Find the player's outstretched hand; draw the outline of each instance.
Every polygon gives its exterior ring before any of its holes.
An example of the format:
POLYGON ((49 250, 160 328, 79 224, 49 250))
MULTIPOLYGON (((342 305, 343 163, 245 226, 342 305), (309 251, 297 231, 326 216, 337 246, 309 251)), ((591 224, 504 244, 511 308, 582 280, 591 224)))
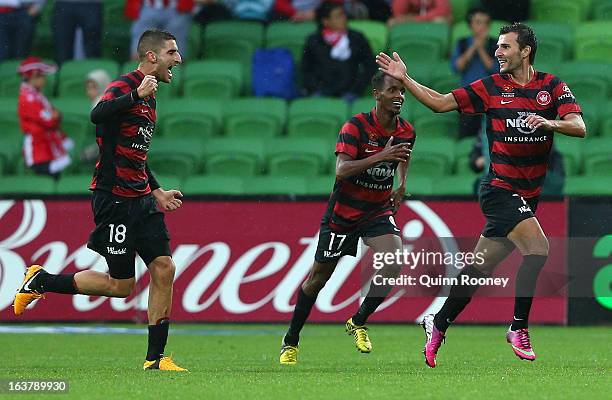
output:
MULTIPOLYGON (((390 202, 393 208, 393 212, 396 213, 400 207, 403 200, 406 195, 405 189, 405 187, 399 187, 393 191, 390 198, 390 202)), ((409 193, 407 196, 409 197, 410 195, 409 193)))
POLYGON ((397 52, 393 52, 393 59, 385 53, 381 52, 376 57, 376 62, 379 66, 379 70, 399 80, 401 80, 407 73, 407 68, 405 64, 402 60, 397 52))
POLYGON ((146 75, 141 83, 137 89, 138 96, 142 99, 152 95, 156 93, 158 85, 155 77, 151 75, 146 75))
POLYGON ((165 211, 173 211, 181 207, 182 203, 183 202, 179 199, 183 196, 181 192, 177 190, 169 190, 167 191, 160 188, 153 192, 156 199, 158 203, 159 207, 165 211))
POLYGON ((401 143, 396 145, 392 145, 394 137, 391 137, 386 144, 384 149, 380 152, 375 155, 379 157, 381 161, 406 162, 410 156, 412 150, 407 143, 401 143))

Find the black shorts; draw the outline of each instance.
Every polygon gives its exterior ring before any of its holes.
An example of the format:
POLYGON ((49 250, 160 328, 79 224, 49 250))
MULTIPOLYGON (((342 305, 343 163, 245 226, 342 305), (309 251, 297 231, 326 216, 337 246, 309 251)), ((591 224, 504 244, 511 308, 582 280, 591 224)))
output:
POLYGON ((106 259, 111 277, 118 279, 128 279, 135 276, 135 253, 137 252, 147 265, 159 256, 170 256, 169 235, 164 220, 164 214, 157 209, 156 202, 151 194, 135 198, 120 197, 108 192, 100 190, 94 190, 92 198, 92 208, 96 226, 90 235, 87 246, 101 255, 106 259))
POLYGON ((354 230, 339 232, 334 232, 325 221, 322 223, 320 229, 318 243, 315 255, 315 261, 321 263, 327 263, 335 261, 346 255, 356 256, 359 239, 363 237, 375 237, 387 234, 392 234, 400 236, 400 231, 395 224, 393 216, 384 216, 372 220, 354 230))
POLYGON ((487 221, 486 225, 482 232, 482 236, 489 238, 505 238, 519 222, 535 216, 538 203, 538 197, 525 199, 518 194, 508 190, 499 187, 493 186, 488 183, 482 183, 479 198, 481 209, 487 221))

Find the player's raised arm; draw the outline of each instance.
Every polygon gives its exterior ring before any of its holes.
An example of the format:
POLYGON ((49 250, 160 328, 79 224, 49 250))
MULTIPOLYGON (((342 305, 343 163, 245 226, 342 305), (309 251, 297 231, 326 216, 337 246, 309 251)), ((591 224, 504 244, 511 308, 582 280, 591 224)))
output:
POLYGON ((388 55, 381 52, 376 57, 376 61, 381 71, 401 81, 405 88, 420 102, 435 112, 446 112, 458 109, 458 105, 452 93, 442 94, 434 90, 419 83, 410 77, 407 72, 407 67, 400 57, 398 53, 394 52, 392 58, 388 55))
POLYGON ((155 94, 157 89, 157 81, 155 77, 151 75, 146 75, 138 88, 132 90, 125 82, 118 81, 112 83, 107 89, 104 95, 100 101, 91 112, 91 120, 93 124, 98 124, 116 116, 117 113, 128 109, 141 99, 155 94))

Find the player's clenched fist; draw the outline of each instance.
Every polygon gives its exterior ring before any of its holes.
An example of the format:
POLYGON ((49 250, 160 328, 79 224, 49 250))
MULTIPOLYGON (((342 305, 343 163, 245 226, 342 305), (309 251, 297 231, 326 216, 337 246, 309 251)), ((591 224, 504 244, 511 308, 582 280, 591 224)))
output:
POLYGON ((138 95, 141 99, 155 94, 158 85, 155 77, 151 75, 146 75, 137 90, 138 95))

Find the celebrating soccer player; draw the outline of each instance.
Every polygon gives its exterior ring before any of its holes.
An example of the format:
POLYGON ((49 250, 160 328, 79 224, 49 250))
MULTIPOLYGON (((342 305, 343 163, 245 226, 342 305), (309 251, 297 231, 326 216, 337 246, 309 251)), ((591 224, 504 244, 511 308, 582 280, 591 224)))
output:
MULTIPOLYGON (((377 71, 372 79, 373 93, 377 105, 368 113, 357 114, 344 124, 340 131, 335 150, 337 156, 336 169, 336 181, 321 223, 317 248, 313 267, 298 294, 297 302, 289 328, 283 339, 280 357, 280 364, 297 364, 299 335, 319 293, 331 276, 340 258, 345 255, 355 256, 360 237, 375 252, 395 252, 402 249, 402 243, 393 216, 398 209, 405 193, 405 181, 410 155, 416 136, 412 126, 399 116, 404 99, 404 89, 401 81, 377 71), (394 175, 398 173, 399 187, 393 191, 394 175)), ((346 321, 346 332, 354 337, 357 349, 363 353, 369 353, 372 348, 365 324, 368 318, 384 300, 391 288, 372 285, 368 293, 356 314, 346 321)), ((395 275, 401 266, 388 264, 380 271, 382 275, 395 275)))
MULTIPOLYGON (((528 320, 538 275, 546 261, 548 253, 548 241, 535 215, 538 200, 544 180, 554 132, 577 137, 586 137, 586 128, 581 115, 581 109, 568 86, 554 75, 534 70, 533 66, 537 48, 537 40, 531 28, 520 23, 501 28, 495 54, 500 66, 500 73, 489 76, 446 94, 441 94, 417 82, 408 76, 406 66, 396 52, 392 58, 382 53, 376 57, 380 70, 401 81, 403 85, 416 99, 437 113, 455 110, 469 114, 486 114, 488 139, 491 162, 489 174, 482 182, 479 201, 487 222, 476 246, 476 253, 484 254, 484 263, 465 267, 460 274, 475 278, 489 276, 497 265, 517 247, 524 258, 516 276, 514 318, 505 338, 519 358, 533 361, 536 357, 532 347, 528 330, 528 320)), ((444 305, 436 315, 427 315, 422 323, 426 333, 425 360, 429 367, 435 367, 437 353, 449 325, 469 303, 477 286, 454 285, 444 305)))
POLYGON ((107 87, 103 96, 91 113, 91 121, 96 124, 96 138, 100 154, 90 188, 93 192, 92 205, 96 227, 89 237, 88 247, 106 258, 109 274, 88 270, 72 274, 53 275, 46 272, 41 265, 33 265, 27 269, 24 281, 15 297, 14 312, 20 316, 29 304, 47 292, 115 297, 128 297, 135 286, 135 251, 143 259, 151 275, 148 308, 149 333, 147 354, 143 369, 185 371, 164 354, 168 334, 175 266, 171 257, 168 234, 163 213, 158 210, 157 206, 165 211, 172 211, 181 207, 181 193, 176 190, 163 190, 149 170, 146 160, 156 121, 156 92, 159 81, 170 83, 172 76, 172 68, 182 62, 174 36, 166 31, 150 30, 143 33, 138 44, 139 64, 138 69, 122 76, 107 87))

